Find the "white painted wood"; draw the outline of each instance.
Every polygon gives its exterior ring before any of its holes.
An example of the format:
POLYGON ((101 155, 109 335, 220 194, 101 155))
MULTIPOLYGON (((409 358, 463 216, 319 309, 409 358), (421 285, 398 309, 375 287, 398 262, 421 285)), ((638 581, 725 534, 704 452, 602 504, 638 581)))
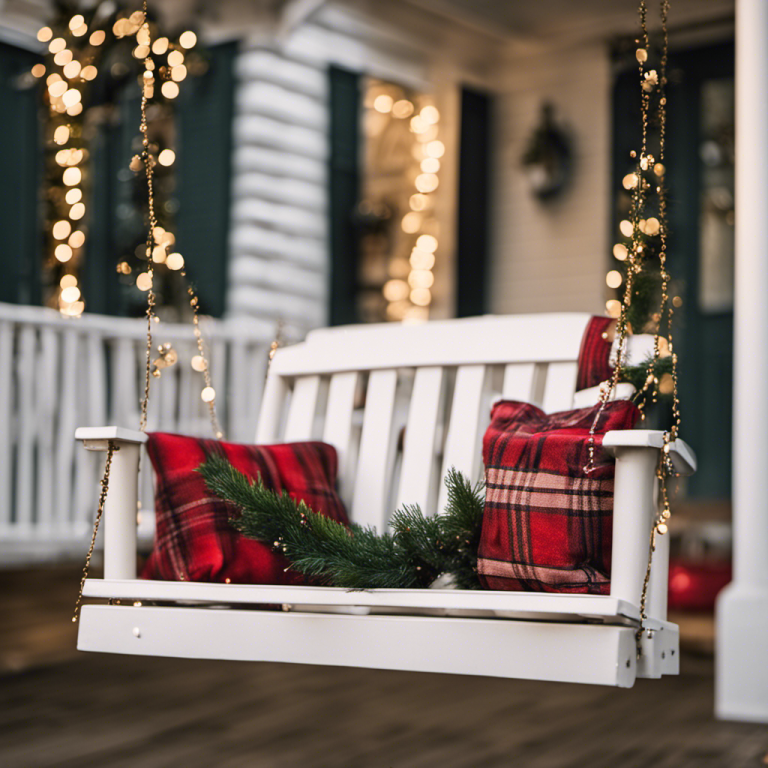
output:
POLYGON ((285 379, 270 373, 267 379, 263 397, 256 435, 256 443, 266 444, 279 442, 281 421, 284 403, 289 390, 285 379))
POLYGON ((58 404, 59 336, 52 328, 46 328, 41 330, 35 381, 35 398, 38 417, 36 476, 35 483, 37 492, 36 505, 36 525, 42 528, 50 528, 54 523, 54 497, 58 498, 59 489, 54 488, 54 442, 56 413, 58 404))
POLYGON ((16 495, 17 525, 23 530, 32 531, 35 498, 34 489, 34 436, 38 427, 38 419, 34 401, 35 383, 35 367, 37 336, 35 327, 31 325, 22 325, 19 335, 19 360, 17 368, 18 422, 19 426, 17 448, 16 495))
POLYGON ((571 409, 575 391, 578 367, 576 362, 552 362, 548 367, 542 407, 547 414, 571 409))
POLYGON ((4 394, 0 398, 0 531, 6 531, 10 528, 12 505, 12 460, 15 431, 12 419, 12 415, 14 407, 14 366, 8 363, 13 359, 14 337, 14 329, 12 323, 5 321, 0 321, 0 392, 4 394))
POLYGON ((416 370, 405 437, 402 467, 396 509, 406 505, 418 505, 423 512, 430 515, 433 511, 429 505, 435 454, 435 440, 439 414, 441 390, 443 381, 443 367, 423 367, 416 370))
POLYGON ((337 452, 339 465, 338 476, 339 491, 343 499, 349 498, 349 489, 354 480, 354 465, 350 458, 350 445, 352 437, 352 420, 354 408, 354 401, 359 377, 357 372, 337 373, 330 379, 328 401, 323 436, 324 441, 334 446, 337 452))
POLYGON ((650 448, 623 447, 612 449, 616 459, 614 494, 611 581, 610 592, 611 596, 638 604, 646 571, 652 522, 657 506, 655 491, 655 475, 658 462, 658 450, 650 448))
POLYGON ((396 589, 350 590, 340 588, 273 585, 219 584, 141 580, 125 580, 87 579, 84 594, 89 597, 138 600, 194 602, 216 604, 276 604, 417 609, 424 610, 477 610, 516 618, 537 616, 542 619, 557 616, 574 619, 590 618, 610 623, 638 620, 639 612, 635 604, 610 596, 571 594, 439 589, 396 589))
MULTIPOLYGON (((601 391, 602 387, 600 385, 581 390, 576 392, 573 398, 573 409, 592 407, 600 402, 601 398, 601 391)), ((623 400, 628 400, 635 394, 636 389, 631 383, 623 382, 615 386, 611 394, 610 401, 623 400)))
POLYGON ((295 442, 311 439, 317 407, 320 387, 320 376, 306 376, 298 379, 295 383, 289 410, 284 439, 285 442, 295 442))
POLYGON ((384 531, 390 510, 386 508, 390 491, 388 485, 392 447, 395 437, 392 433, 393 415, 398 376, 396 370, 377 370, 370 374, 366 396, 366 402, 351 515, 354 521, 362 525, 373 525, 380 531, 384 531))
POLYGON ((486 317, 432 322, 420 325, 378 324, 367 326, 351 326, 311 332, 304 343, 285 349, 274 361, 275 372, 285 376, 334 372, 349 369, 352 359, 356 370, 373 370, 381 368, 407 368, 477 364, 506 364, 512 362, 573 362, 577 360, 581 338, 589 316, 576 313, 570 313, 531 316, 486 317))
POLYGON ((768 98, 768 5, 762 0, 736 0, 736 195, 740 204, 735 224, 734 362, 733 381, 733 582, 718 596, 717 627, 716 712, 722 718, 768 722, 768 580, 768 476, 765 459, 768 454, 768 401, 765 396, 764 360, 768 351, 768 305, 764 299, 768 284, 768 264, 765 241, 755 223, 764 220, 768 204, 768 178, 764 172, 768 154, 765 137, 768 133, 768 114, 762 106, 768 98))
MULTIPOLYGON (((460 366, 457 371, 441 474, 441 481, 446 475, 449 469, 453 468, 462 473, 472 481, 478 476, 482 458, 479 441, 487 416, 482 410, 484 405, 483 394, 486 377, 486 367, 482 365, 460 366)), ((438 496, 437 512, 441 513, 444 509, 447 499, 446 483, 441 482, 438 496)))
POLYGON ((61 524, 66 527, 72 525, 76 518, 76 509, 74 505, 73 484, 73 469, 75 445, 72 439, 77 425, 78 412, 76 407, 77 395, 78 367, 75 362, 78 358, 78 334, 75 326, 64 330, 61 341, 61 387, 59 392, 58 415, 55 443, 55 469, 54 480, 57 491, 57 502, 61 509, 61 524))
POLYGON ((369 616, 241 610, 218 611, 176 607, 87 606, 82 609, 77 648, 86 651, 107 651, 125 654, 318 664, 546 680, 631 687, 636 675, 634 629, 591 625, 417 616, 369 616))
POLYGON ((504 399, 528 402, 538 405, 542 403, 546 370, 543 365, 531 363, 510 363, 505 366, 502 393, 504 399))

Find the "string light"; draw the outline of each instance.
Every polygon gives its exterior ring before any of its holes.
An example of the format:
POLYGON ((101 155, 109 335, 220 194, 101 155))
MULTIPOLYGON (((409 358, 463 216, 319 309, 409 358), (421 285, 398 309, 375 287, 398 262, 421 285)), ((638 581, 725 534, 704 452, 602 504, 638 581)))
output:
POLYGON ((387 114, 392 110, 394 102, 391 96, 387 94, 381 94, 376 97, 373 103, 373 107, 378 113, 387 114))
POLYGON ((158 160, 159 163, 164 166, 171 166, 174 162, 176 157, 174 151, 170 149, 164 149, 159 153, 158 160))
POLYGON ((179 39, 179 43, 182 47, 186 49, 190 49, 195 46, 197 42, 197 38, 194 32, 190 31, 186 31, 182 33, 179 39))

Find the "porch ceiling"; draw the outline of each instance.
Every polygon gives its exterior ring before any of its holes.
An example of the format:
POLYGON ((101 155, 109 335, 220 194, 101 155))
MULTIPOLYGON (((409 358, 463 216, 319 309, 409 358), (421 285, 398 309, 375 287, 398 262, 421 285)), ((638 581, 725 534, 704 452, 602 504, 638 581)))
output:
MULTIPOLYGON (((583 39, 608 34, 622 34, 634 32, 637 24, 637 0, 543 0, 508 0, 504 2, 497 0, 409 0, 412 4, 470 26, 513 39, 543 40, 567 36, 583 39)), ((670 16, 672 29, 732 17, 734 13, 735 0, 671 0, 670 16)), ((657 1, 649 0, 649 16, 655 27, 657 16, 657 1)))

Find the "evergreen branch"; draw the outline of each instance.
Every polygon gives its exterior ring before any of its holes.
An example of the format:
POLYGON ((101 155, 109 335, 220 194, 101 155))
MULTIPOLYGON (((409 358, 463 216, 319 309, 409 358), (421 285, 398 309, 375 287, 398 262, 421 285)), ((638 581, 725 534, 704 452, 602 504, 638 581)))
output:
POLYGON ((312 510, 303 502, 297 502, 284 491, 280 494, 265 487, 260 477, 253 482, 237 470, 222 456, 213 454, 198 469, 212 493, 232 504, 241 514, 231 518, 232 524, 245 536, 259 540, 284 554, 295 569, 317 583, 354 589, 427 587, 442 573, 452 574, 457 587, 467 589, 479 588, 476 565, 484 500, 481 485, 474 487, 458 472, 451 468, 446 478, 448 501, 444 515, 425 517, 418 506, 405 506, 394 514, 392 520, 393 533, 378 534, 374 528, 352 524, 349 528, 312 510))

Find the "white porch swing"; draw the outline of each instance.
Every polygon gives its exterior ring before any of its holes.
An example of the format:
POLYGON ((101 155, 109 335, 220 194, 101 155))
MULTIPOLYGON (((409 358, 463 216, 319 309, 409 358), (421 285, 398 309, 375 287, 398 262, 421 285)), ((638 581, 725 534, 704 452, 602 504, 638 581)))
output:
MULTIPOLYGON (((136 520, 139 456, 146 434, 117 427, 78 429, 75 437, 89 450, 104 451, 114 445, 109 490, 104 507, 104 579, 86 579, 82 595, 110 602, 82 607, 78 641, 79 650, 141 655, 318 664, 522 678, 631 687, 637 677, 654 678, 679 672, 678 628, 666 616, 668 536, 658 537, 642 613, 649 536, 657 523, 659 452, 668 453, 679 475, 695 472, 695 456, 685 443, 654 430, 609 431, 602 444, 616 457, 613 550, 610 596, 440 589, 351 591, 328 587, 217 584, 139 580, 136 571, 136 520), (640 654, 635 647, 640 628, 640 654)), ((480 474, 480 443, 493 399, 501 397, 538 403, 548 412, 595 404, 601 394, 575 391, 579 348, 589 316, 579 312, 439 321, 417 326, 373 325, 314 331, 305 342, 278 351, 270 367, 256 437, 258 444, 322 439, 338 449, 340 490, 354 522, 386 528, 388 512, 403 503, 419 504, 427 514, 442 509, 445 473, 453 466, 473 479, 480 474), (405 426, 402 454, 396 448, 405 426), (365 406, 355 407, 363 390, 365 406)), ((653 337, 622 335, 617 341, 628 363, 639 362, 654 345, 653 337)), ((624 394, 614 386, 606 397, 624 394)))

